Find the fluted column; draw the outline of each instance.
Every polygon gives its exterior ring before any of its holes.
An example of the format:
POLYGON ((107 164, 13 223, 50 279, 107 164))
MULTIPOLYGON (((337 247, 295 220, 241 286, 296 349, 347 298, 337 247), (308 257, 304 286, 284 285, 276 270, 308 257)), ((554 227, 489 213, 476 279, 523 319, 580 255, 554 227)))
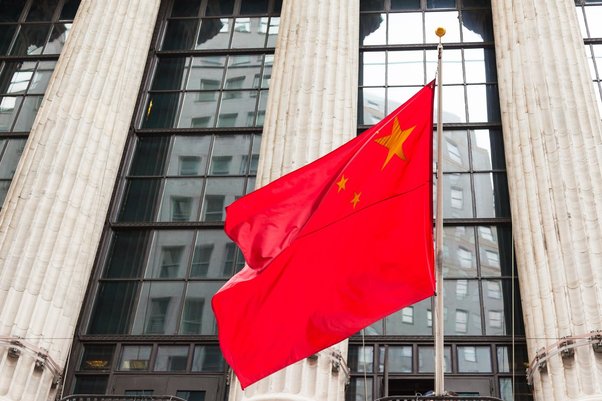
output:
POLYGON ((531 363, 529 372, 536 400, 602 400, 602 354, 593 352, 593 345, 597 340, 590 332, 602 328, 602 131, 573 0, 495 0, 492 2, 504 137, 515 241, 528 346, 531 363))
MULTIPOLYGON (((284 0, 282 11, 261 147, 257 181, 259 186, 263 185, 312 161, 356 136, 356 119, 359 30, 359 0, 284 0)), ((319 353, 316 357, 301 361, 251 386, 243 392, 236 381, 231 385, 230 400, 261 401, 265 400, 316 401, 339 401, 344 399, 344 391, 347 378, 346 360, 347 348, 346 341, 319 353)))
POLYGON ((35 121, 0 216, 0 401, 32 401, 53 399, 61 377, 92 266, 129 127, 159 6, 160 0, 83 0, 35 121))

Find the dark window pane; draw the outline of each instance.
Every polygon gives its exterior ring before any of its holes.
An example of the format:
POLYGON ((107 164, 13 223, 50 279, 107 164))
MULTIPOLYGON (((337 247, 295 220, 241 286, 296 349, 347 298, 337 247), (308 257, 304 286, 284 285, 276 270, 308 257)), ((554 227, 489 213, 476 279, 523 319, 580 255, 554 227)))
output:
POLYGON ((75 384, 74 389, 74 394, 105 394, 109 375, 103 376, 87 376, 76 376, 75 384))
POLYGON ((43 1, 34 1, 26 17, 26 21, 51 21, 59 0, 45 0, 43 1))
POLYGON ((431 9, 440 8, 455 8, 456 6, 456 0, 427 0, 427 8, 431 9))
POLYGON ((114 345, 86 345, 84 351, 80 367, 81 370, 107 370, 111 368, 112 361, 113 357, 114 345))
POLYGON ((183 57, 179 57, 177 58, 168 58, 160 59, 157 65, 151 89, 158 90, 177 90, 182 88, 187 74, 187 58, 183 57))
POLYGON ((240 15, 263 14, 267 14, 268 6, 268 0, 241 0, 240 15))
POLYGON ((0 205, 2 205, 5 199, 7 192, 9 189, 11 181, 4 180, 0 180, 0 205))
POLYGON ((491 14, 489 10, 485 10, 481 11, 462 11, 462 24, 463 42, 480 42, 493 41, 493 26, 491 14))
POLYGON ((2 139, 0 142, 0 153, 1 157, 0 162, 0 179, 11 179, 14 175, 16 169, 21 155, 26 143, 26 139, 2 139))
POLYGON ((391 0, 391 10, 401 10, 416 9, 420 9, 420 0, 391 0))
POLYGON ((365 372, 370 373, 374 372, 374 365, 373 361, 374 355, 374 350, 373 346, 367 346, 363 347, 359 346, 350 346, 348 352, 348 363, 350 371, 356 373, 361 372, 365 372))
POLYGON ((373 45, 386 44, 386 14, 362 14, 360 17, 360 45, 373 45))
POLYGON ((197 25, 197 20, 170 20, 167 25, 165 35, 162 46, 162 50, 183 50, 192 49, 196 35, 197 25))
POLYGON ((89 332, 91 334, 125 334, 128 328, 134 304, 133 302, 137 288, 137 282, 107 282, 100 285, 95 306, 92 314, 89 332))
POLYGON ((172 7, 171 14, 172 17, 193 17, 198 15, 199 8, 200 6, 201 0, 175 0, 172 7))
POLYGON ((70 30, 72 26, 72 23, 64 23, 60 24, 54 24, 48 43, 44 49, 44 54, 60 54, 63 48, 69 34, 70 30))
POLYGON ((277 14, 280 14, 282 6, 282 0, 273 0, 273 12, 277 14))
POLYGON ((360 11, 384 11, 384 0, 360 0, 360 11))
POLYGON ((194 354, 192 366, 192 372, 221 372, 225 370, 225 362, 222 356, 219 346, 205 345, 207 346, 196 346, 194 349, 194 354))
POLYGON ((137 176, 162 175, 165 167, 170 138, 166 136, 160 137, 140 137, 138 138, 131 167, 130 168, 130 175, 137 176))
POLYGON ((149 236, 148 231, 124 231, 124 232, 114 232, 104 275, 104 277, 111 278, 133 278, 142 276, 142 268, 146 253, 145 251, 149 236))
POLYGON ((176 396, 181 398, 187 401, 204 401, 205 399, 205 391, 189 391, 179 390, 176 392, 176 396))
POLYGON ((5 55, 9 49, 14 34, 17 26, 11 25, 2 25, 0 28, 0 55, 5 55))
POLYGON ((27 0, 4 0, 0 2, 0 22, 14 22, 18 21, 23 9, 23 7, 27 0))
POLYGON ((345 401, 368 401, 373 399, 372 393, 373 387, 373 380, 371 377, 366 379, 358 377, 353 377, 349 379, 349 384, 346 389, 345 394, 345 401))
POLYGON ((233 11, 234 4, 234 0, 208 0, 205 15, 208 16, 232 15, 233 11))
POLYGON ((490 7, 490 0, 462 0, 463 7, 482 7, 486 8, 490 7))
POLYGON ((152 221, 155 215, 155 206, 158 202, 160 198, 160 188, 161 180, 155 179, 130 179, 128 183, 126 190, 122 207, 119 216, 119 221, 152 221))
POLYGON ((33 25, 22 25, 17 37, 16 41, 10 53, 12 55, 20 56, 37 54, 41 54, 47 38, 51 25, 47 24, 37 24, 33 25))
POLYGON ((75 17, 78 8, 80 4, 80 0, 65 0, 60 16, 60 20, 73 20, 75 17))
POLYGON ((162 93, 160 94, 150 94, 147 106, 143 117, 142 128, 172 128, 174 125, 176 114, 178 109, 179 97, 179 93, 162 93))

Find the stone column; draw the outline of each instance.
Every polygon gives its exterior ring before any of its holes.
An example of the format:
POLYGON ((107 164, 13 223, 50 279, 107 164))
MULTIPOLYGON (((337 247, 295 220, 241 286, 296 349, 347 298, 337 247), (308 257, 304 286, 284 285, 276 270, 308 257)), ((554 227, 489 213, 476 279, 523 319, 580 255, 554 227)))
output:
POLYGON ((135 105, 160 0, 83 0, 35 121, 0 216, 0 401, 30 401, 54 399, 61 378, 96 252, 135 105))
POLYGON ((577 20, 574 0, 492 0, 501 106, 516 252, 530 361, 529 375, 536 401, 602 400, 602 354, 593 352, 598 339, 591 331, 602 329, 602 131, 583 43, 577 20))
MULTIPOLYGON (((285 0, 282 11, 261 147, 257 181, 259 187, 310 162, 336 148, 356 135, 356 120, 359 31, 359 0, 285 0)), ((347 346, 346 341, 323 351, 314 357, 299 362, 251 386, 243 392, 235 379, 231 384, 230 400, 258 401, 262 400, 317 401, 343 401, 347 374, 346 363, 347 346)))

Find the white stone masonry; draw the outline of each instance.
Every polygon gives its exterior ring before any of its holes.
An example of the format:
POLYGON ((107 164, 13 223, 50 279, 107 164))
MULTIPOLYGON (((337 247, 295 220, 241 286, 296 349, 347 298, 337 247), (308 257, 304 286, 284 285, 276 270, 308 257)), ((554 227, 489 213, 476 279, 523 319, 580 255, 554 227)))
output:
MULTIPOLYGON (((262 139, 257 181, 261 186, 316 159, 355 137, 356 132, 359 26, 359 0, 284 0, 283 6, 262 139)), ((340 401, 344 399, 345 386, 348 376, 345 363, 338 365, 346 359, 347 347, 346 341, 319 353, 316 358, 307 358, 251 386, 243 392, 235 379, 231 384, 229 400, 234 401, 275 401, 279 400, 298 401, 340 401)))
POLYGON ((0 401, 38 401, 54 399, 67 357, 96 252, 136 101, 160 0, 83 0, 47 90, 0 215, 0 401))
POLYGON ((594 351, 597 340, 594 331, 602 328, 602 129, 573 0, 492 0, 504 140, 511 202, 513 227, 530 362, 529 376, 532 381, 535 399, 542 401, 569 401, 602 400, 602 353, 594 351))

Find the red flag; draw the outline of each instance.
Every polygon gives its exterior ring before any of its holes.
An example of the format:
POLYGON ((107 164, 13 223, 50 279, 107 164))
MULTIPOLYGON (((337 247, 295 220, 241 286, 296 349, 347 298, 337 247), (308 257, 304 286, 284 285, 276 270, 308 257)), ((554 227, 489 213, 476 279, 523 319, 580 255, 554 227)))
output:
POLYGON ((211 301, 217 321, 220 344, 225 358, 236 374, 243 388, 282 368, 341 341, 374 322, 406 306, 434 295, 432 220, 432 123, 434 82, 431 82, 382 121, 354 139, 323 157, 238 200, 227 208, 225 231, 241 248, 248 265, 220 289, 211 301))

